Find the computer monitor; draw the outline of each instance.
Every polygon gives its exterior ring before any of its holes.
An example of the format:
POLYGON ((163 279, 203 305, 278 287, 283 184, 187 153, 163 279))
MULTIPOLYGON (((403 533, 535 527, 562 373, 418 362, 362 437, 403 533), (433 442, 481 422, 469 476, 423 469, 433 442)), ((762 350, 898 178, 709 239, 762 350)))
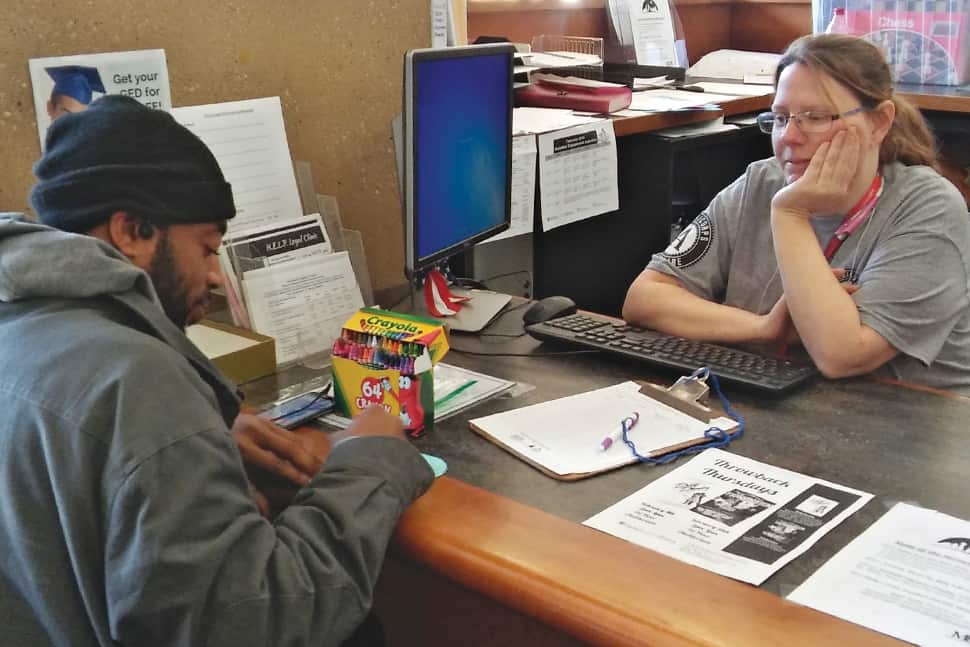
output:
POLYGON ((508 228, 511 216, 511 148, 513 89, 513 46, 507 43, 448 48, 411 50, 405 56, 403 122, 404 148, 404 215, 406 273, 411 280, 419 280, 424 273, 459 252, 508 228))

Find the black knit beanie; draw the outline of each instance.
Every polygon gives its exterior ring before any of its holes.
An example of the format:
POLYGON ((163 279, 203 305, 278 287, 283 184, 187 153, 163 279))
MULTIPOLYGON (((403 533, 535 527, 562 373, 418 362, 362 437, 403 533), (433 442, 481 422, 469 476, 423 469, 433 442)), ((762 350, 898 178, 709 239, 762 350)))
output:
POLYGON ((33 168, 38 181, 30 192, 30 203, 42 223, 70 232, 85 232, 107 220, 116 211, 126 211, 159 225, 217 222, 232 218, 236 212, 231 191, 213 155, 202 141, 165 112, 148 108, 133 99, 119 95, 107 95, 95 101, 84 111, 65 115, 53 121, 47 133, 45 153, 33 168))

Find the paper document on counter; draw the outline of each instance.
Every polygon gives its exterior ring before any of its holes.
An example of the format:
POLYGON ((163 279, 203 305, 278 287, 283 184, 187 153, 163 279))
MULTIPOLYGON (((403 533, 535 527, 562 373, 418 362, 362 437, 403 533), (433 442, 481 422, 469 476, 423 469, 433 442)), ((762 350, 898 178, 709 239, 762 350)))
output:
POLYGON ((715 93, 723 95, 740 96, 765 96, 774 92, 774 88, 770 86, 740 83, 726 83, 716 82, 700 81, 690 84, 699 87, 710 93, 715 93))
POLYGON ((702 438, 706 429, 712 424, 731 431, 737 424, 729 418, 718 418, 710 423, 704 423, 640 393, 640 385, 632 381, 600 389, 479 418, 468 422, 473 429, 541 469, 562 477, 600 472, 626 465, 636 461, 629 447, 620 442, 603 451, 601 445, 603 438, 615 429, 619 422, 635 412, 639 413, 639 421, 629 437, 636 442, 640 454, 648 454, 655 450, 702 438))
MULTIPOLYGON (((435 408, 435 420, 438 422, 512 389, 517 383, 503 379, 443 363, 436 364, 433 372, 435 408)), ((321 419, 334 427, 345 428, 350 425, 351 419, 335 414, 329 414, 321 419)))
POLYGON ((713 572, 757 585, 809 548, 824 535, 868 502, 872 495, 776 467, 716 449, 708 449, 688 462, 584 522, 588 526, 713 572))
POLYGON ((674 89, 656 89, 634 93, 629 110, 650 111, 664 111, 698 107, 710 104, 715 105, 736 99, 737 97, 725 95, 674 89))
POLYGON ((516 107, 513 112, 513 135, 535 134, 558 130, 578 125, 604 121, 602 117, 595 117, 588 115, 578 115, 569 109, 532 107, 516 107))
POLYGON ((687 70, 687 75, 693 77, 702 77, 743 81, 747 77, 773 75, 781 54, 726 49, 706 53, 702 58, 687 70))
POLYGON ((948 646, 970 643, 970 522, 935 511, 899 503, 833 557, 789 596, 791 600, 897 638, 921 645, 948 646))
POLYGON ((226 179, 231 185, 237 212, 236 217, 228 221, 228 234, 236 235, 278 222, 302 216, 303 211, 287 142, 279 96, 207 105, 175 108, 172 112, 177 121, 197 135, 210 149, 218 162, 226 179))
POLYGON ((710 134, 738 129, 738 126, 734 124, 726 124, 722 116, 712 120, 675 127, 668 128, 656 131, 657 135, 667 138, 679 138, 690 137, 705 134, 710 134))
POLYGON ((258 332, 272 336, 277 339, 277 360, 282 365, 310 355, 327 352, 337 337, 344 321, 364 305, 347 252, 340 252, 297 262, 281 264, 247 272, 243 279, 243 287, 253 327, 258 332))
POLYGON ((551 229, 618 209, 618 179, 616 142, 612 121, 605 120, 595 123, 543 134, 538 136, 541 216, 544 231, 551 229))
POLYGON ((534 210, 536 183, 536 171, 537 149, 536 138, 532 135, 521 135, 513 138, 512 146, 511 211, 511 221, 510 228, 490 238, 486 242, 491 242, 519 235, 534 232, 534 210))
POLYGON ((434 383, 435 417, 436 421, 447 418, 506 391, 515 386, 515 382, 491 376, 448 364, 440 363, 434 368, 434 383))

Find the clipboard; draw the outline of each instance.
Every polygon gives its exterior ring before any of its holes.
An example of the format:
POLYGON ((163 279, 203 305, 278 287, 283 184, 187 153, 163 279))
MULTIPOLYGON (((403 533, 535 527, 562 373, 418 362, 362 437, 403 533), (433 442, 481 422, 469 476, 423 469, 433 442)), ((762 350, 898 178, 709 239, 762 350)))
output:
MULTIPOLYGON (((621 401, 641 404, 631 405, 648 408, 646 420, 629 433, 643 455, 653 458, 712 442, 703 432, 714 424, 728 432, 738 427, 736 422, 723 416, 723 412, 708 405, 706 384, 694 391, 689 375, 668 388, 648 383, 630 382, 468 421, 473 431, 551 478, 564 481, 575 481, 638 462, 637 458, 625 444, 619 443, 608 451, 596 454, 596 444, 604 435, 605 425, 585 425, 583 421, 574 421, 574 411, 581 411, 585 405, 595 409, 596 395, 602 392, 621 401), (657 425, 664 421, 684 429, 679 441, 650 446, 651 436, 678 436, 673 432, 662 434, 650 424, 657 425), (555 460, 557 442, 562 444, 558 451, 576 460, 555 460), (542 427, 541 434, 533 431, 538 426, 542 427)), ((600 410, 613 409, 612 403, 604 404, 600 410)))

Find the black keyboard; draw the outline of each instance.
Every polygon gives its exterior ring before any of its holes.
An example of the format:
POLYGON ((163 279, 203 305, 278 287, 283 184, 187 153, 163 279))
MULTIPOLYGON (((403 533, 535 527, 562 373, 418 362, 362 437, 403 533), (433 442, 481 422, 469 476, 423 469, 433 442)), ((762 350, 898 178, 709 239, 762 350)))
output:
POLYGON ((539 340, 561 342, 609 353, 686 374, 704 366, 709 367, 721 382, 772 394, 781 394, 805 383, 819 374, 814 365, 766 356, 734 348, 690 340, 628 325, 622 322, 587 314, 575 314, 526 326, 527 333, 539 340))

